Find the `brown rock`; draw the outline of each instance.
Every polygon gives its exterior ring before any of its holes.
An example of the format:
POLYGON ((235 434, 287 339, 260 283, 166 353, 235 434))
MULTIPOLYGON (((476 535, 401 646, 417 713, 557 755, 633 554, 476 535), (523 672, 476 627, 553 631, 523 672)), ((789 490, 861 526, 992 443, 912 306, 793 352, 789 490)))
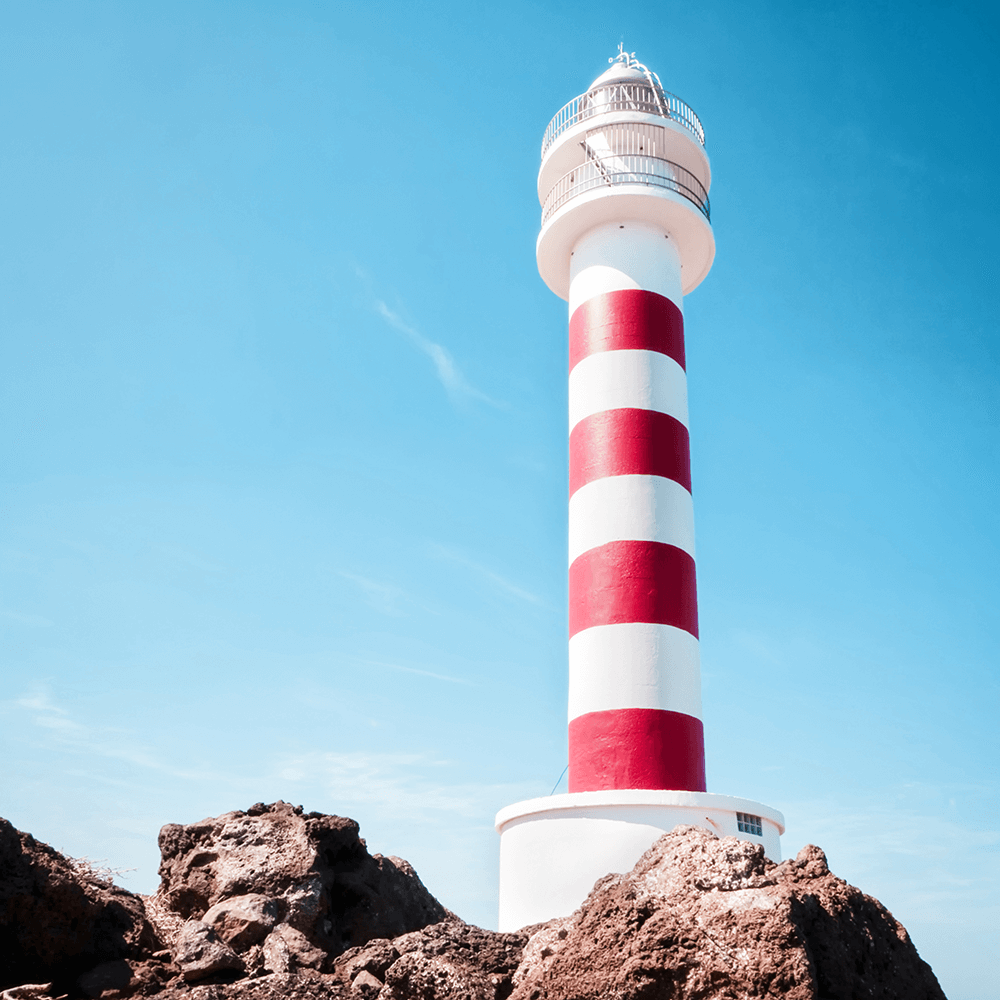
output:
POLYGON ((211 927, 220 938, 238 952, 244 951, 252 945, 260 943, 274 927, 278 920, 280 907, 277 901, 266 896, 252 893, 223 900, 210 907, 200 920, 211 927))
POLYGON ((133 977, 132 968, 127 960, 118 960, 110 962, 102 963, 78 978, 77 984, 86 995, 93 998, 99 997, 105 993, 129 990, 133 977))
POLYGON ((361 971, 366 971, 383 981, 387 969, 399 958, 399 953, 393 943, 387 939, 375 939, 362 946, 353 948, 342 954, 337 960, 336 969, 346 980, 352 982, 361 971))
POLYGON ((295 974, 273 974, 254 979, 243 979, 227 984, 191 986, 181 983, 173 983, 158 995, 158 1000, 360 1000, 359 994, 352 991, 350 986, 338 982, 332 976, 305 970, 295 974))
POLYGON ((379 994, 380 1000, 494 1000, 495 992, 493 985, 483 972, 471 967, 457 964, 442 956, 431 956, 416 950, 403 956, 388 970, 385 983, 379 994))
POLYGON ((293 972, 303 969, 321 970, 327 962, 327 954, 312 945, 307 937, 299 930, 287 924, 280 924, 268 936, 263 945, 263 964, 265 969, 272 972, 293 972))
POLYGON ((244 812, 234 812, 186 826, 166 825, 159 835, 161 854, 159 898, 164 909, 184 917, 202 917, 218 902, 255 893, 277 901, 283 920, 331 958, 350 947, 378 937, 390 938, 444 919, 449 913, 429 894, 410 865, 401 859, 369 854, 355 820, 316 813, 303 814, 302 809, 280 802, 270 805, 259 804, 244 812))
POLYGON ((943 994, 931 970, 919 957, 905 931, 878 902, 830 874, 823 852, 807 846, 795 860, 776 865, 765 858, 761 847, 731 838, 720 839, 696 827, 679 827, 659 839, 629 874, 604 877, 573 917, 539 929, 526 948, 511 1000, 587 1000, 610 997, 620 1000, 738 1000, 778 996, 796 1000, 853 1000, 856 996, 884 1000, 943 1000, 943 994))
POLYGON ((208 925, 198 920, 190 920, 184 926, 178 938, 173 960, 180 970, 185 981, 194 982, 222 974, 244 972, 244 964, 237 954, 224 942, 215 933, 208 925))
POLYGON ((156 934, 146 916, 142 899, 94 872, 86 863, 73 862, 52 848, 15 829, 9 822, 0 818, 0 990, 26 983, 52 983, 56 995, 73 988, 76 978, 102 962, 136 958, 159 947, 156 934))
POLYGON ((452 919, 397 938, 392 943, 401 957, 386 970, 380 1000, 451 1000, 462 996, 472 1000, 504 1000, 513 989, 513 976, 519 964, 528 935, 523 932, 505 934, 486 930, 452 919))
POLYGON ((54 983, 44 984, 24 984, 4 990, 0 993, 1 1000, 39 1000, 46 997, 51 997, 54 983))
POLYGON ((352 990, 357 993, 363 998, 374 998, 378 996, 381 990, 383 985, 382 981, 377 978, 366 970, 361 970, 354 978, 351 984, 352 990))

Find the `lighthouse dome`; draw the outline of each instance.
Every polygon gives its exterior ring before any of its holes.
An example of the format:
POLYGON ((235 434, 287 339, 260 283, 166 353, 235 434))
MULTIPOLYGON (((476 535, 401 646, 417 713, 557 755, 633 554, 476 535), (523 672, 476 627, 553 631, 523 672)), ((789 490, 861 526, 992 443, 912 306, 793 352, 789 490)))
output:
POLYGON ((614 64, 592 82, 588 90, 592 90, 612 85, 616 83, 636 83, 647 79, 645 72, 636 65, 627 65, 623 62, 616 60, 614 64))

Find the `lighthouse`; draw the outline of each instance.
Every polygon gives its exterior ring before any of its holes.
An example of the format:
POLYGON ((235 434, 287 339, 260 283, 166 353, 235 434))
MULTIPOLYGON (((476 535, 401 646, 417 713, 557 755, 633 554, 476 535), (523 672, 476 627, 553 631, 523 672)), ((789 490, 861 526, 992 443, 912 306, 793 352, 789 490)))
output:
POLYGON ((628 871, 658 837, 681 823, 761 844, 769 858, 779 861, 783 815, 757 802, 707 791, 701 695, 695 549, 683 301, 708 275, 715 253, 709 197, 711 173, 702 124, 689 105, 663 89, 658 76, 622 50, 610 68, 556 114, 544 133, 537 187, 543 215, 535 253, 541 279, 569 306, 569 478, 568 557, 569 631, 568 792, 506 806, 495 818, 500 838, 500 930, 510 930, 573 912, 602 875, 628 871))

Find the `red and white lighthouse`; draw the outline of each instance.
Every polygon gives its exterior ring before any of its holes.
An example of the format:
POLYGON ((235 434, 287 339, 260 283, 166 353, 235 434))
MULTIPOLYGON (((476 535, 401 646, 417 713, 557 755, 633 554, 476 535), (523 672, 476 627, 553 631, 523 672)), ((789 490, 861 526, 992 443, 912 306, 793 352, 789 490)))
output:
POLYGON ((495 825, 501 834, 500 929, 511 929, 572 912, 603 874, 628 870, 660 834, 683 822, 763 844, 768 856, 779 860, 784 818, 766 805, 706 791, 682 298, 700 284, 711 268, 715 250, 708 193, 712 177, 700 120, 684 102, 663 90, 657 75, 621 51, 610 69, 556 115, 545 132, 538 182, 543 221, 537 244, 538 271, 550 289, 569 303, 569 794, 521 802, 500 811, 495 825))

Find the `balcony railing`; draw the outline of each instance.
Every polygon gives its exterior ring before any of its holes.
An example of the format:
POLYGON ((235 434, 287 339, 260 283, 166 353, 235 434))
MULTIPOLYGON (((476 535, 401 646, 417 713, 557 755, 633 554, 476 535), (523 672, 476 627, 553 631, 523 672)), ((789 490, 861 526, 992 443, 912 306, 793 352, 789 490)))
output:
POLYGON ((589 191, 603 187, 616 187, 624 185, 640 185, 658 187, 673 191, 692 202, 710 222, 710 204, 707 192, 697 177, 680 165, 657 157, 637 155, 614 155, 591 159, 570 171, 557 181, 544 200, 542 211, 542 226, 560 208, 572 199, 589 191))
POLYGON ((543 158, 557 137, 566 130, 582 122, 601 114, 630 111, 661 116, 676 122, 686 128, 703 147, 705 143, 704 129, 698 117, 688 105, 673 94, 654 88, 653 84, 643 81, 632 83, 615 83, 590 91, 571 100, 558 112, 549 124, 543 137, 541 152, 543 158))

